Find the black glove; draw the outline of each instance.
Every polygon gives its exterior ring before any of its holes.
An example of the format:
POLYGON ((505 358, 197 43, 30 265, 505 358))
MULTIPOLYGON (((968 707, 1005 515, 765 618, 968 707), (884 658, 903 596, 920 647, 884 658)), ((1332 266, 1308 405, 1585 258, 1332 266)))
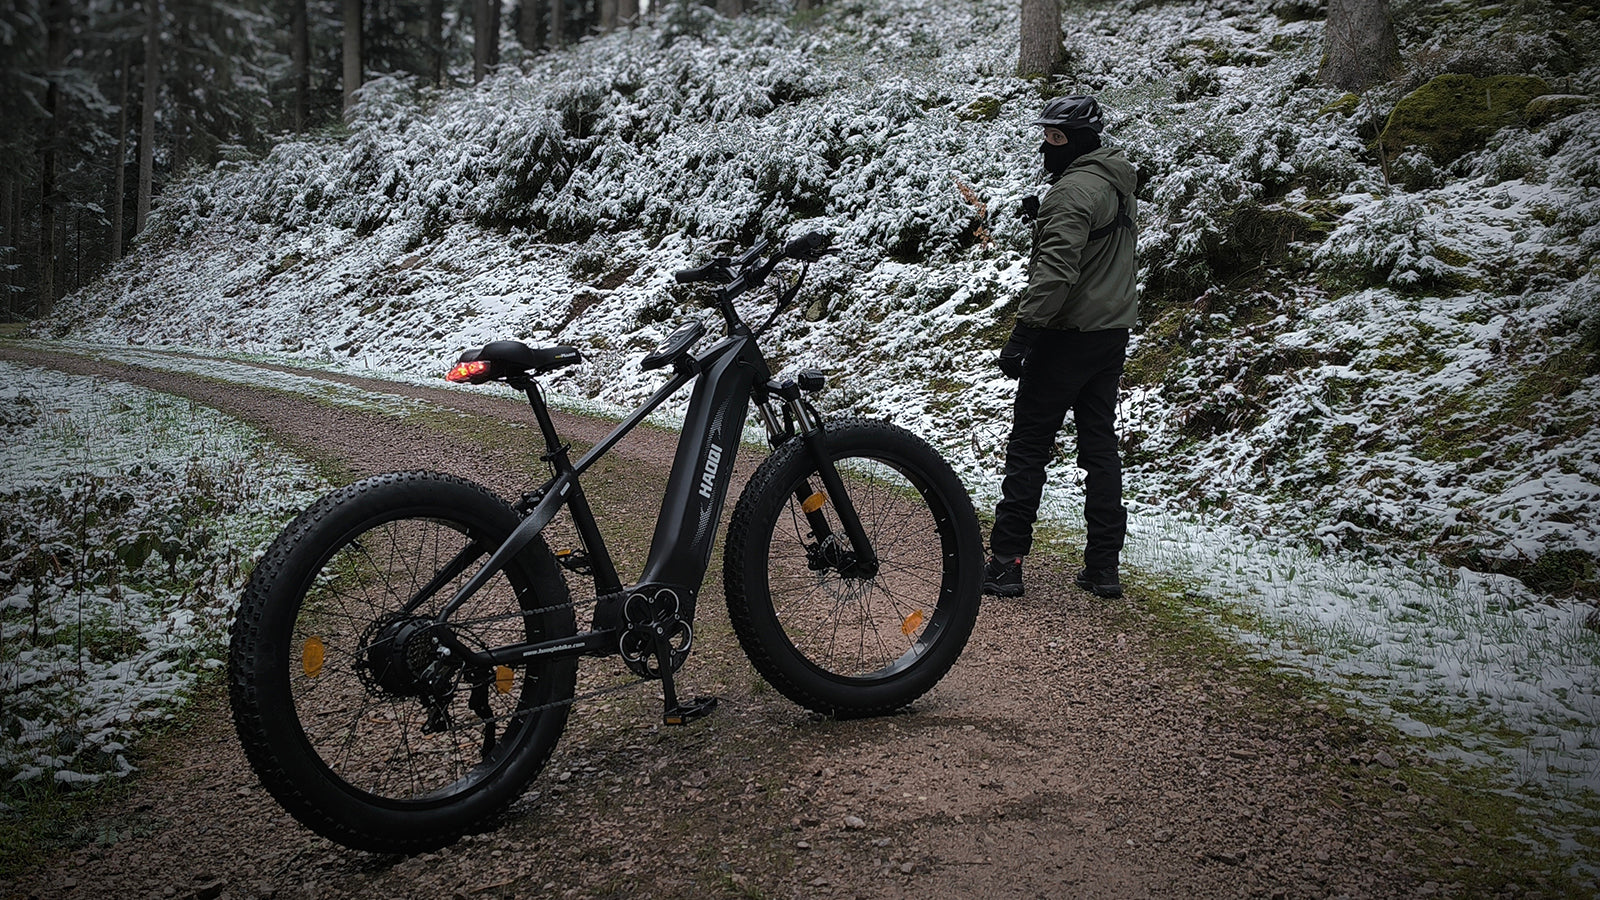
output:
POLYGON ((1040 199, 1036 196, 1029 196, 1022 199, 1019 215, 1026 220, 1032 220, 1036 218, 1040 208, 1040 199))
POLYGON ((1038 336, 1039 328, 1017 323, 1010 337, 1001 350, 996 365, 1006 377, 1019 380, 1026 366, 1027 359, 1038 336))

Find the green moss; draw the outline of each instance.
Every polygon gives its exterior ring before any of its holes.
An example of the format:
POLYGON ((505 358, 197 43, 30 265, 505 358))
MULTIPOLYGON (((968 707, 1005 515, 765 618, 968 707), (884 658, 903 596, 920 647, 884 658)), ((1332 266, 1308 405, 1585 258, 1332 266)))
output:
POLYGON ((999 98, 991 96, 984 96, 974 101, 957 114, 957 118, 968 122, 993 121, 998 118, 1005 102, 999 98))
POLYGON ((1531 99, 1524 112, 1530 127, 1536 127, 1565 117, 1592 107, 1595 102, 1594 98, 1582 95, 1562 94, 1546 94, 1531 99))
POLYGON ((1397 102, 1377 142, 1378 149, 1390 160, 1408 147, 1419 148, 1437 163, 1445 164, 1485 145, 1489 136, 1502 127, 1524 121, 1523 114, 1532 99, 1550 92, 1549 85, 1540 78, 1528 76, 1496 76, 1440 75, 1397 102))
POLYGON ((1348 118, 1356 113, 1360 99, 1356 93, 1347 93, 1341 97, 1318 110, 1318 115, 1336 115, 1342 118, 1348 118))

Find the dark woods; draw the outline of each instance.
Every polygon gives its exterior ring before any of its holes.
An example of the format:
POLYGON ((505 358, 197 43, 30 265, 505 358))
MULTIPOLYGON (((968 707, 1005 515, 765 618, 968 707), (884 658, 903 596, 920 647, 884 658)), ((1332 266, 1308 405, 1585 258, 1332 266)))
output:
MULTIPOLYGON (((439 87, 480 81, 496 65, 640 21, 640 0, 0 0, 0 321, 14 321, 48 314, 53 303, 116 261, 141 231, 164 185, 187 170, 260 154, 288 134, 338 130, 354 89, 376 75, 405 74, 439 87)), ((720 13, 740 12, 743 0, 719 0, 720 13)))

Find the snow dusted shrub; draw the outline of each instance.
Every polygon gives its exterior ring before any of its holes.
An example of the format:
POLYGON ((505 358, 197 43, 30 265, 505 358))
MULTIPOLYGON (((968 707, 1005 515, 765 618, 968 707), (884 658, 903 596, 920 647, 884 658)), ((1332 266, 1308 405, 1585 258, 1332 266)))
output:
POLYGON ((1418 191, 1435 188, 1442 184, 1444 173, 1427 154, 1412 150, 1399 154, 1389 165, 1389 174, 1391 179, 1409 191, 1418 191))
POLYGON ((94 781, 132 771, 125 752, 143 726, 170 716, 203 671, 220 666, 228 625, 249 565, 274 530, 307 498, 308 475, 265 460, 236 424, 172 398, 56 373, 0 366, 8 378, 0 394, 0 409, 17 411, 0 419, 4 464, 13 477, 0 496, 0 738, 0 783, 45 778, 64 783, 94 781))
POLYGON ((1457 271, 1438 257, 1443 244, 1428 216, 1424 202, 1409 195, 1396 195, 1353 211, 1345 217, 1313 255, 1314 262, 1325 277, 1351 280, 1360 285, 1387 284, 1401 288, 1419 287, 1441 282, 1457 271))

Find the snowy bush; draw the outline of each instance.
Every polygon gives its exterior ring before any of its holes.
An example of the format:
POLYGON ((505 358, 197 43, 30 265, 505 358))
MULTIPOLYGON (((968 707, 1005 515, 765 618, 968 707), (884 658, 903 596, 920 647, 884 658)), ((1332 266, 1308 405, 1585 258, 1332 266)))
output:
POLYGON ((130 772, 127 751, 136 734, 183 703, 199 675, 222 664, 228 627, 248 568, 276 527, 307 499, 308 476, 264 457, 243 428, 174 400, 123 386, 93 384, 90 380, 0 365, 8 386, 0 396, 7 482, 0 499, 0 780, 82 782, 130 772))

